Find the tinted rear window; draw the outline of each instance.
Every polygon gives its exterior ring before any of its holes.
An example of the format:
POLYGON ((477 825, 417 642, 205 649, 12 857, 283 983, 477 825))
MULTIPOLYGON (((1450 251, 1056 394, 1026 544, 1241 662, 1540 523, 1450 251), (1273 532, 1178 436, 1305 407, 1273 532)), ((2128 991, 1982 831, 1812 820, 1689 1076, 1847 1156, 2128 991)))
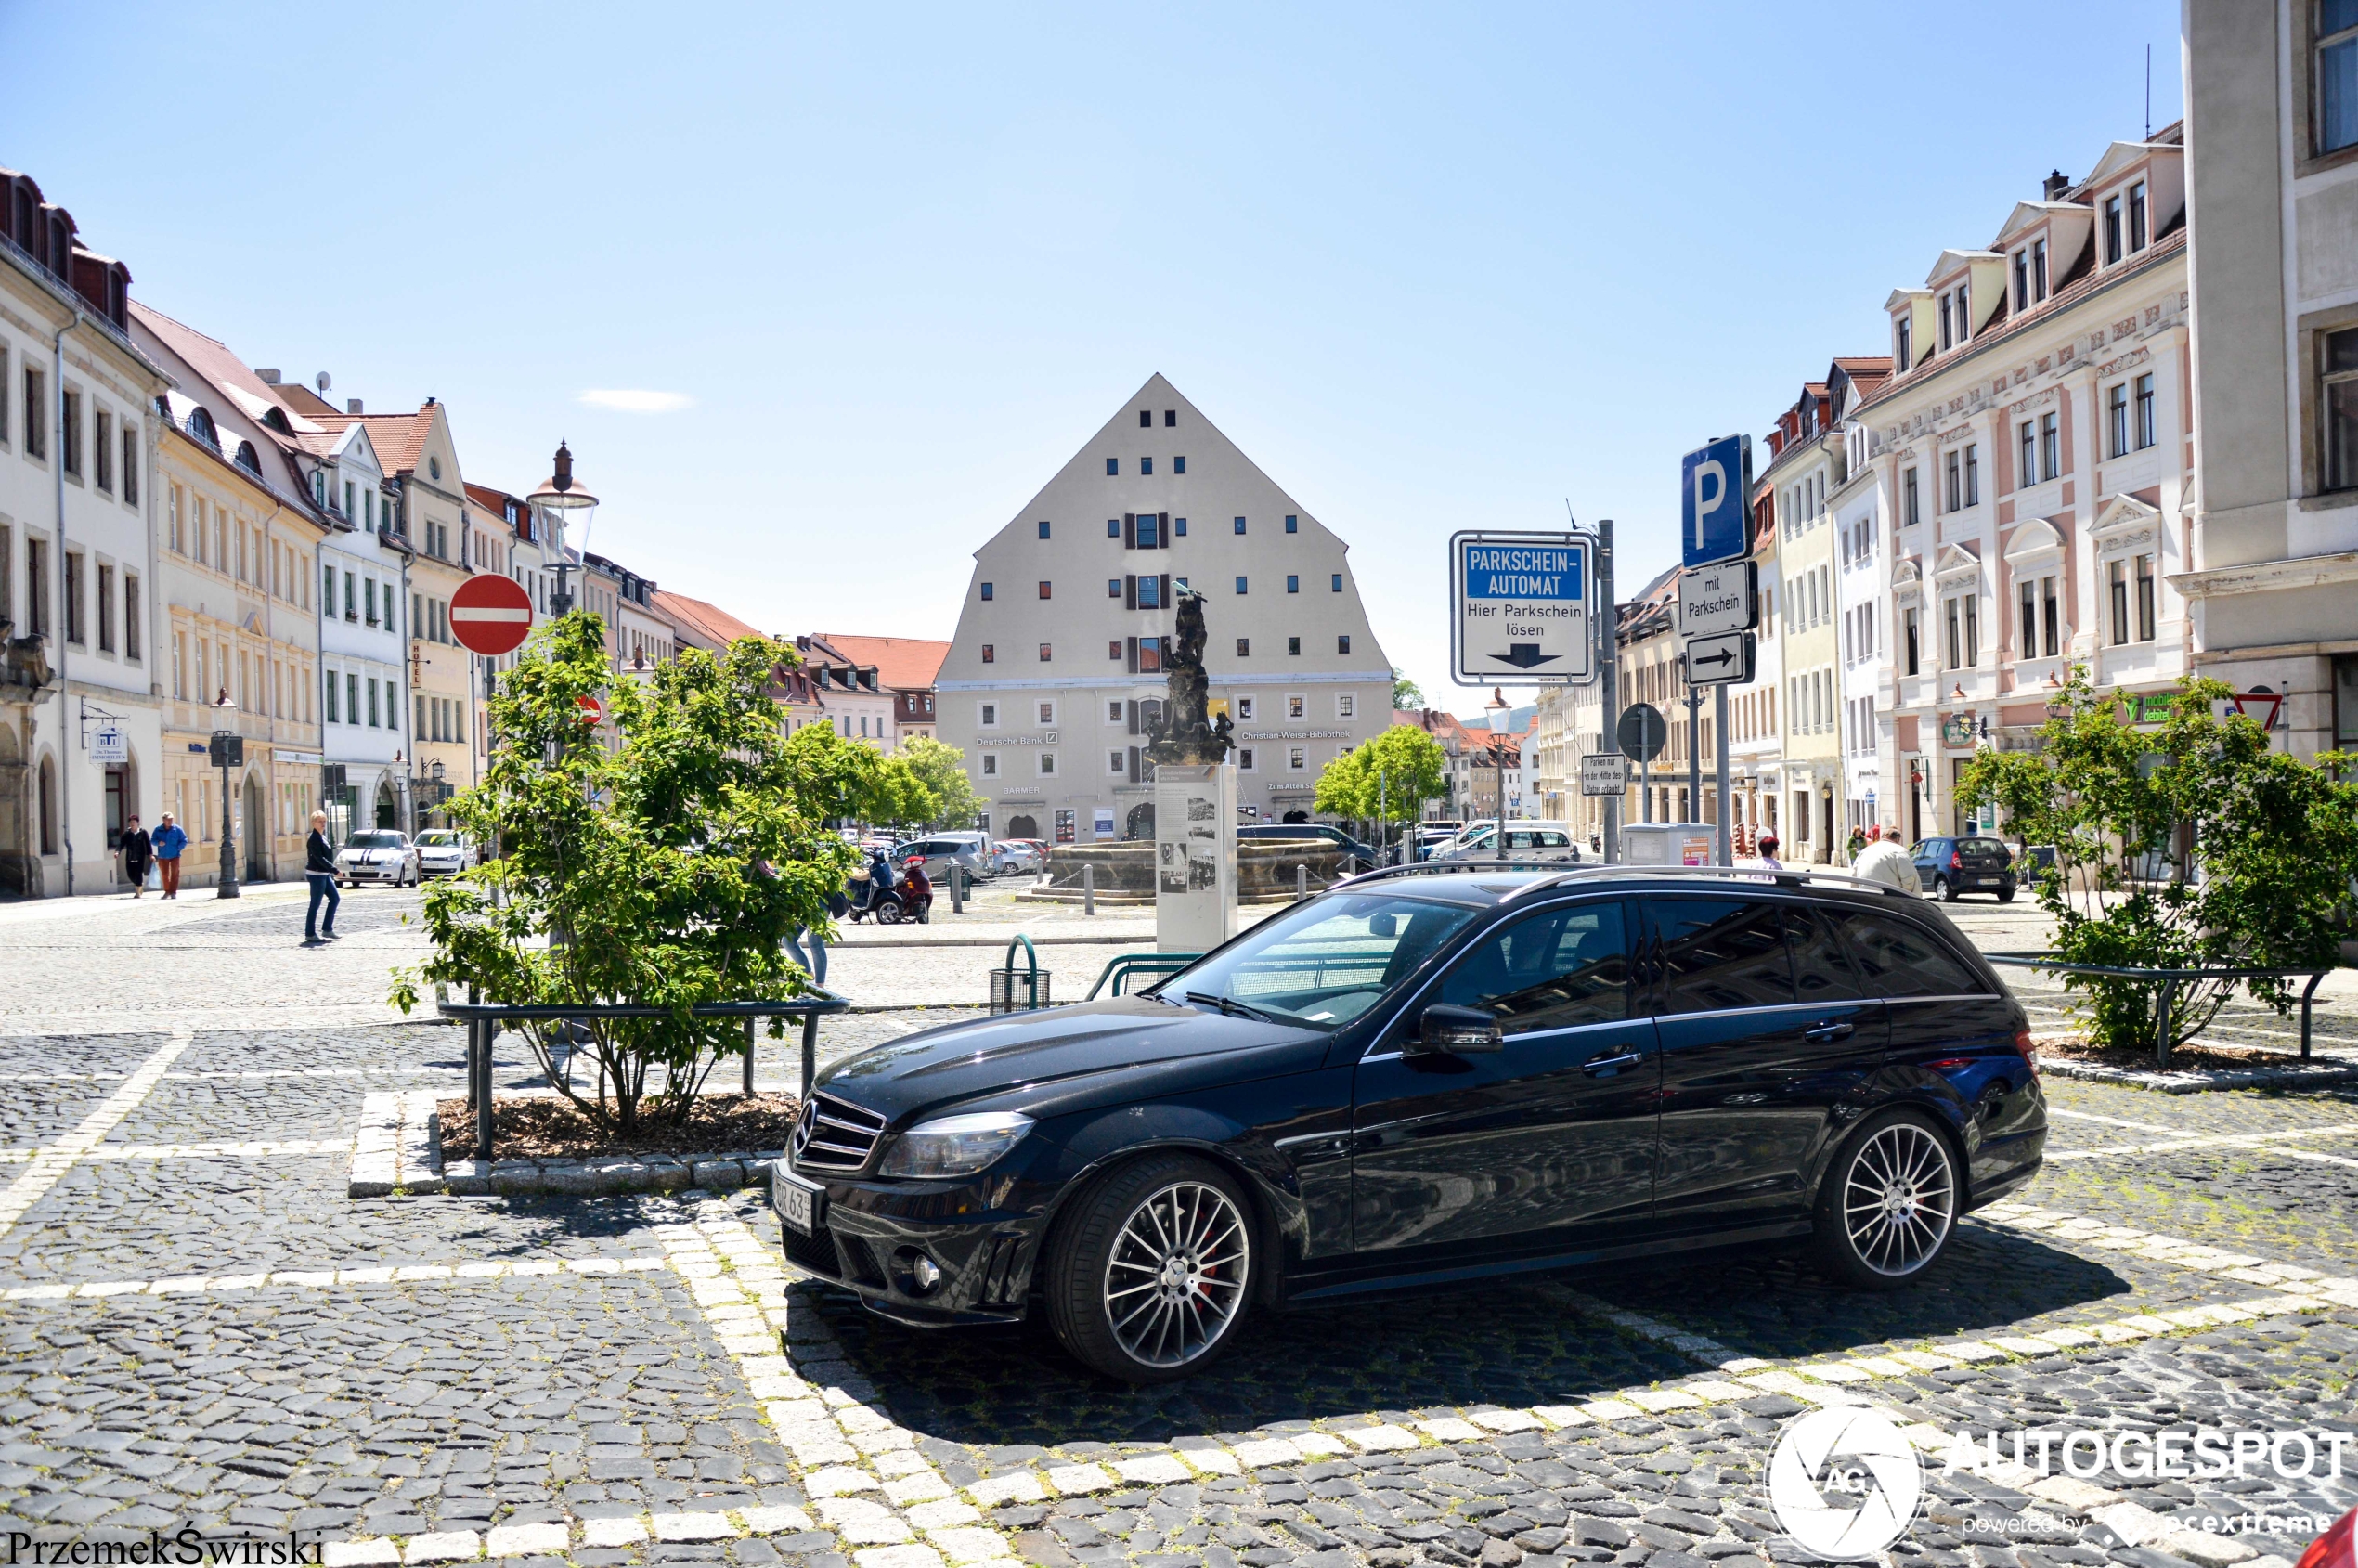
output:
POLYGON ((1977 856, 1995 855, 2002 858, 2009 857, 2011 852, 2003 842, 1995 839, 1976 837, 1959 841, 1959 849, 1966 854, 1977 856))
POLYGON ((1859 999, 1868 993, 1854 965, 1823 912, 1803 904, 1786 905, 1785 926, 1801 1003, 1859 999))
POLYGON ((1892 998, 1988 993, 1988 988, 1969 968, 1926 931, 1911 923, 1889 915, 1845 911, 1832 915, 1843 929, 1864 975, 1871 994, 1892 998))
POLYGON ((1652 901, 1652 918, 1664 962, 1663 1012, 1673 1014, 1794 1004, 1796 995, 1778 904, 1730 899, 1668 899, 1652 901))

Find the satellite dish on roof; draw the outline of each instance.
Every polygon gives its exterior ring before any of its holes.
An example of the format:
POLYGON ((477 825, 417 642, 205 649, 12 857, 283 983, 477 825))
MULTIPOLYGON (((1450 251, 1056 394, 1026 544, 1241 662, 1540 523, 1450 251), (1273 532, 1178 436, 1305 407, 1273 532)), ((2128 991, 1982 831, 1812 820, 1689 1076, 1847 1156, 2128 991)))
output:
POLYGON ((317 374, 315 380, 318 392, 324 394, 331 388, 332 383, 330 374, 323 370, 317 374))

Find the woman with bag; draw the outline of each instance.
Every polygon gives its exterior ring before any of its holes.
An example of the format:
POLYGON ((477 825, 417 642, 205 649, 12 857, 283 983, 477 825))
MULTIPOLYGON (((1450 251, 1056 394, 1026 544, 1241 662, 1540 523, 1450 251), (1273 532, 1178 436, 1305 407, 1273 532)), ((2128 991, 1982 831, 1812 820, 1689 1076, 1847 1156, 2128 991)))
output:
POLYGON ((141 826, 141 819, 135 813, 129 819, 121 840, 124 873, 134 888, 134 899, 142 898, 152 857, 152 848, 149 836, 141 826))

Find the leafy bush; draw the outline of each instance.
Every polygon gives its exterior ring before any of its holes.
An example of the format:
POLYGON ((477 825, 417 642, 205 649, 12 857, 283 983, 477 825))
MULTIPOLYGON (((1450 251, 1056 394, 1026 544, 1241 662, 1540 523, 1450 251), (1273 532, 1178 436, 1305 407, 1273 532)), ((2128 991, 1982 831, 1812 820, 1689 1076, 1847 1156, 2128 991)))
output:
MULTIPOLYGON (((2214 713, 2233 693, 2219 680, 2188 678, 2158 732, 2127 723, 2116 695, 2095 692, 2079 667, 2052 708, 2037 751, 1980 752, 1959 783, 1963 803, 1994 802, 2026 845, 2053 845, 2055 863, 2037 877, 2038 899, 2055 921, 2054 956, 2066 962, 2140 968, 2299 968, 2330 966, 2350 927, 2352 886, 2358 875, 2358 787, 2333 775, 2357 758, 2329 753, 2313 766, 2269 746, 2266 732, 2249 717, 2214 713)), ((2160 983, 2116 977, 2066 976, 2065 985, 2086 999, 2075 1010, 2099 1044, 2152 1044, 2157 1032, 2160 983)), ((2238 982, 2183 981, 2173 1001, 2170 1044, 2184 1043, 2211 1021, 2238 982)), ((2265 978, 2248 982, 2251 994, 2283 1013, 2298 996, 2296 986, 2265 978)))
POLYGON ((740 1021, 691 1018, 690 1006, 718 1001, 790 998, 810 989, 803 972, 781 954, 781 939, 797 926, 825 927, 828 901, 858 857, 823 823, 822 800, 868 804, 861 780, 814 772, 806 765, 822 747, 786 737, 768 688, 773 667, 797 661, 791 647, 749 637, 716 657, 690 649, 644 678, 614 676, 598 618, 579 611, 541 630, 488 704, 492 750, 481 784, 457 797, 450 812, 495 858, 429 890, 423 916, 434 951, 420 969, 399 976, 393 1000, 407 1012, 417 1002, 419 980, 475 988, 485 999, 511 1004, 637 1004, 672 1008, 666 1018, 586 1020, 586 1040, 564 1024, 518 1025, 558 1093, 601 1122, 630 1133, 641 1120, 680 1117, 714 1065, 748 1048, 740 1021), (602 701, 615 741, 583 724, 582 697, 602 701), (594 1092, 577 1080, 583 1059, 597 1071, 594 1092))

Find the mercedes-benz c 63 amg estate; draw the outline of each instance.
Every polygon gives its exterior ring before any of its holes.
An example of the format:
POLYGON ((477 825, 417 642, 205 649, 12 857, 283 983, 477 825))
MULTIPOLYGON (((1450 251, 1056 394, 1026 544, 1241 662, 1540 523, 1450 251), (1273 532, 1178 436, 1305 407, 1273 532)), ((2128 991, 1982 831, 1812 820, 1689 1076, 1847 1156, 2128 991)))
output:
POLYGON ((1809 873, 1415 868, 1365 875, 1272 916, 1144 994, 946 1026, 834 1063, 810 1095, 771 1187, 789 1259, 894 1320, 929 1327, 1010 1321, 1040 1312, 1080 1361, 1120 1379, 1154 1382, 1191 1374, 1237 1341, 1254 1313, 1418 1288, 1736 1246, 1808 1246, 1828 1273, 1856 1288, 1900 1287, 1935 1264, 1963 1213, 2027 1183, 2038 1170, 2047 1122, 2023 1007, 1936 907, 1898 890, 1809 873))

